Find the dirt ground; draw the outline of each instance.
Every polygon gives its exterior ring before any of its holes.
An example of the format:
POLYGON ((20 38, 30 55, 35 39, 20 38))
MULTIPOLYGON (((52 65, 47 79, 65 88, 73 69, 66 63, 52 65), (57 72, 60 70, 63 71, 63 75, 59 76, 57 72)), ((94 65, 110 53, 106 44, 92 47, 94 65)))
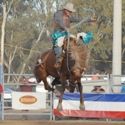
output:
POLYGON ((24 120, 23 121, 21 120, 10 120, 12 121, 8 120, 6 121, 0 121, 0 125, 125 125, 125 122, 117 121, 118 122, 114 121, 110 122, 111 121, 86 121, 88 120, 82 121, 84 120, 78 121, 76 120, 70 121, 65 120, 67 121, 60 120, 62 121, 48 121, 50 120, 46 121, 41 121, 43 120, 39 121, 41 120, 37 121, 39 120, 34 121, 30 121, 26 120, 28 121, 24 120))

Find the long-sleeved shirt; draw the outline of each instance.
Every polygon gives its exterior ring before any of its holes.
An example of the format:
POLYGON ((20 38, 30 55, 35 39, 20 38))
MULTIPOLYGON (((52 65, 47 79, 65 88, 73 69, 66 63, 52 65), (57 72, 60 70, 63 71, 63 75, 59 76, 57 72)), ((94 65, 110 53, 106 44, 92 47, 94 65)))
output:
POLYGON ((54 15, 53 21, 53 25, 54 31, 59 30, 65 30, 65 28, 70 28, 70 23, 74 22, 78 22, 82 20, 81 19, 73 16, 70 17, 65 15, 63 11, 64 10, 61 10, 57 11, 54 15))

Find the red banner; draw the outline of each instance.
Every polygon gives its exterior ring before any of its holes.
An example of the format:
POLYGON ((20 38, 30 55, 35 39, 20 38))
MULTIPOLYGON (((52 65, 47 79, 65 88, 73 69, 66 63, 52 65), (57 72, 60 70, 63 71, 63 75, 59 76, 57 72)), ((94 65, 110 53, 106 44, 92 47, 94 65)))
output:
POLYGON ((3 91, 3 88, 1 84, 0 85, 0 93, 4 92, 3 91))

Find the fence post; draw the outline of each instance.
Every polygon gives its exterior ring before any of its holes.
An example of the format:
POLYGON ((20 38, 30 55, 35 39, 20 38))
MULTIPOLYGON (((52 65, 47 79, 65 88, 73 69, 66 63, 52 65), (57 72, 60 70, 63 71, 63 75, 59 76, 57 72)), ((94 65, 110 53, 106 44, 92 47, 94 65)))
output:
POLYGON ((4 93, 3 95, 4 91, 4 76, 3 71, 3 67, 0 63, 0 83, 2 88, 2 92, 0 93, 1 95, 1 101, 0 99, 1 103, 0 105, 1 107, 1 119, 4 120, 4 93))

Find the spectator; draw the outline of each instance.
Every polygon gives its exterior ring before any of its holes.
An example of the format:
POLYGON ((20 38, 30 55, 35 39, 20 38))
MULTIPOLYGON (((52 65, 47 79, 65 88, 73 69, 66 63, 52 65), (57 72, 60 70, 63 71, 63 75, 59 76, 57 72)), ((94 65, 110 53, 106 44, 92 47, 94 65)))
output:
POLYGON ((121 93, 125 93, 125 82, 124 82, 120 84, 122 84, 121 90, 121 93))
POLYGON ((92 80, 99 80, 100 78, 100 76, 98 72, 96 73, 94 73, 92 77, 92 80))
POLYGON ((37 86, 33 85, 32 84, 29 80, 29 79, 24 76, 20 79, 21 86, 20 84, 20 91, 25 92, 31 92, 35 91, 35 87, 37 86))
POLYGON ((94 86, 93 90, 90 92, 95 93, 104 93, 106 91, 100 86, 94 86))

